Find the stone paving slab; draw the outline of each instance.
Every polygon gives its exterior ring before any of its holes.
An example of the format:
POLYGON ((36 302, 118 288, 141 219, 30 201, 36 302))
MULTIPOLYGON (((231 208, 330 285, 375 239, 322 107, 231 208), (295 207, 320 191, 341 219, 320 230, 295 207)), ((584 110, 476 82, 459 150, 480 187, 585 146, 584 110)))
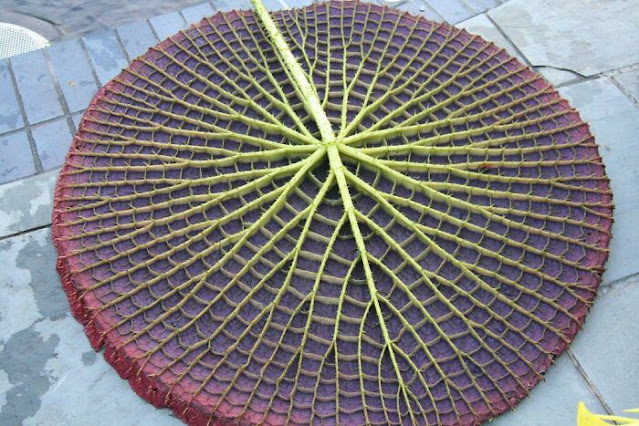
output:
MULTIPOLYGON (((262 0, 265 6, 268 10, 271 10, 276 11, 274 10, 288 9, 289 7, 284 1, 276 0, 262 0)), ((252 10, 252 5, 251 8, 252 10)))
POLYGON ((543 67, 536 67, 536 70, 541 74, 551 83, 555 86, 557 86, 576 81, 581 79, 582 77, 577 74, 573 72, 559 69, 555 68, 542 66, 543 67))
POLYGON ((0 238, 51 224, 53 193, 59 172, 58 169, 0 186, 0 238))
POLYGON ((73 133, 78 132, 81 121, 82 120, 84 111, 80 112, 80 113, 73 115, 72 120, 74 124, 75 128, 75 132, 73 133))
MULTIPOLYGON (((39 273, 39 278, 45 280, 42 284, 50 288, 48 292, 62 292, 59 279, 54 269, 55 261, 55 256, 49 235, 50 228, 6 239, 0 241, 0 267, 3 273, 0 277, 0 311, 2 315, 0 319, 0 350, 4 349, 7 343, 13 335, 28 327, 42 316, 38 307, 39 303, 46 311, 61 310, 65 307, 61 303, 64 299, 64 294, 57 298, 57 308, 45 307, 46 299, 35 300, 40 295, 34 293, 31 286, 32 280, 32 273, 39 273), (24 262, 32 262, 29 257, 37 258, 41 263, 40 271, 31 271, 24 266, 24 262)), ((6 369, 9 365, 5 363, 0 363, 0 368, 6 369)))
POLYGON ((637 327, 637 315, 639 303, 639 274, 616 283, 611 287, 602 289, 587 319, 583 330, 579 333, 572 346, 572 350, 580 364, 614 412, 619 414, 623 409, 636 408, 639 404, 639 364, 638 360, 639 348, 639 327, 637 327))
POLYGON ((100 32, 87 35, 83 39, 94 69, 99 81, 100 85, 104 85, 114 77, 121 72, 122 69, 128 65, 128 61, 121 48, 114 31, 112 30, 106 30, 100 32))
POLYGON ((208 3, 201 3, 203 4, 193 6, 182 10, 181 13, 185 21, 192 24, 200 22, 203 18, 208 17, 214 14, 214 10, 212 6, 208 3))
POLYGON ((0 276, 0 336, 0 394, 4 397, 0 409, 0 425, 19 425, 36 412, 40 404, 39 398, 49 386, 49 378, 45 370, 45 365, 60 339, 56 336, 52 337, 41 336, 34 328, 46 318, 59 319, 67 315, 64 305, 65 297, 59 286, 54 267, 55 256, 50 241, 50 229, 45 229, 0 241, 0 268, 3 272, 0 276))
POLYGON ((537 385, 527 397, 510 412, 502 415, 489 424, 492 426, 562 426, 575 424, 577 406, 580 401, 584 402, 590 410, 596 413, 605 413, 605 409, 568 355, 564 353, 558 359, 555 365, 550 367, 546 374, 544 382, 537 385))
POLYGON ((33 339, 40 345, 39 341, 45 341, 44 347, 50 350, 42 355, 48 356, 43 368, 39 371, 32 369, 28 373, 42 375, 48 382, 37 402, 37 411, 30 417, 24 421, 24 425, 59 425, 82 426, 89 424, 97 426, 184 426, 169 409, 158 409, 137 396, 126 381, 122 380, 108 363, 104 359, 102 353, 95 353, 89 344, 80 325, 69 315, 62 319, 54 321, 45 319, 24 331, 28 339, 33 339))
POLYGON ((422 0, 412 0, 401 2, 394 2, 381 0, 379 3, 390 7, 394 7, 400 10, 405 11, 417 16, 421 15, 426 17, 428 19, 435 21, 443 21, 444 19, 436 12, 425 2, 422 0))
POLYGON ((461 22, 456 26, 463 28, 472 33, 479 35, 486 40, 494 42, 497 46, 502 47, 511 55, 515 57, 525 64, 526 60, 509 40, 507 40, 486 14, 481 14, 461 22))
POLYGON ((42 166, 45 171, 61 166, 63 163, 71 143, 74 131, 70 128, 66 116, 52 121, 32 127, 32 134, 42 166))
POLYGON ((0 103, 0 133, 2 133, 18 129, 24 127, 24 122, 20 111, 20 107, 17 98, 13 85, 12 79, 9 68, 9 63, 7 59, 0 60, 0 99, 2 100, 0 103))
POLYGON ((467 6, 468 6, 476 13, 481 13, 498 6, 500 2, 497 0, 464 0, 467 6))
POLYGON ((605 1, 591 0, 512 0, 488 12, 498 25, 531 62, 535 66, 547 66, 569 69, 585 76, 590 76, 614 69, 634 64, 639 62, 639 2, 632 0, 609 0, 605 1))
MULTIPOLYGON (((299 8, 308 6, 314 3, 314 1, 312 0, 287 0, 286 3, 290 8, 299 8)), ((216 0, 215 4, 217 8, 217 6, 218 2, 216 0)))
POLYGON ((475 14, 469 7, 459 0, 429 0, 428 3, 433 9, 449 23, 454 24, 465 20, 471 17, 475 14))
POLYGON ((34 174, 36 170, 33 160, 33 156, 26 131, 18 131, 18 132, 0 135, 0 183, 9 181, 25 177, 34 174))
POLYGON ((131 60, 142 55, 147 51, 149 47, 155 45, 158 41, 152 29, 147 21, 139 21, 118 27, 117 32, 129 59, 131 60))
MULTIPOLYGON (((460 22, 457 26, 465 29, 470 32, 481 36, 486 40, 494 42, 497 46, 505 48, 508 53, 529 66, 530 62, 506 36, 502 32, 493 22, 486 13, 482 13, 464 21, 460 22)), ((536 67, 536 71, 542 75, 547 80, 555 86, 566 84, 581 79, 579 75, 569 71, 548 67, 536 67)))
POLYGON ((45 55, 44 50, 36 50, 18 56, 12 57, 11 62, 15 79, 19 90, 21 100, 27 119, 30 124, 36 124, 45 120, 57 117, 63 114, 63 110, 58 97, 45 55))
POLYGON ((606 168, 606 172, 610 179, 613 193, 614 213, 613 236, 610 247, 610 255, 603 278, 605 284, 638 272, 637 261, 639 257, 639 224, 637 220, 639 208, 639 136, 639 109, 611 82, 606 77, 564 87, 559 90, 562 96, 566 97, 589 125, 597 143, 606 168))
POLYGON ((618 84, 622 86, 625 91, 633 97, 635 101, 639 102, 639 68, 638 70, 630 71, 616 75, 614 77, 618 84))
POLYGON ((184 28, 186 23, 179 12, 172 12, 149 19, 149 21, 155 32, 159 40, 163 40, 175 34, 180 30, 184 28))
POLYGON ((87 58, 85 54, 82 50, 78 40, 70 40, 53 45, 47 50, 53 67, 53 71, 57 78, 70 112, 76 112, 85 108, 98 90, 97 85, 87 58))
POLYGON ((106 362, 103 357, 92 350, 81 327, 69 313, 68 304, 55 269, 55 254, 50 237, 50 227, 0 241, 0 304, 0 395, 4 396, 0 403, 0 425, 86 425, 89 420, 91 424, 102 425, 175 425, 182 424, 167 410, 159 410, 139 398, 106 362))
POLYGON ((250 0, 215 0, 211 2, 217 11, 229 11, 233 9, 240 10, 253 8, 251 3, 250 0))

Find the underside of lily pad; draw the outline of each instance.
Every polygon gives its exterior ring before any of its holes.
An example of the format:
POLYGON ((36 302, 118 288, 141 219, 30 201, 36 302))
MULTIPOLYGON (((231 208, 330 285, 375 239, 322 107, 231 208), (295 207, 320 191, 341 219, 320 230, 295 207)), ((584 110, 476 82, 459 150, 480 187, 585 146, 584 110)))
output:
POLYGON ((252 11, 219 13, 153 47, 101 90, 87 109, 60 176, 55 197, 53 235, 59 255, 58 268, 75 317, 82 323, 95 350, 104 347, 107 359, 137 393, 157 406, 169 406, 187 423, 296 424, 477 424, 506 411, 527 395, 579 330, 595 296, 607 255, 612 219, 611 192, 601 159, 587 125, 545 80, 498 47, 460 29, 373 4, 346 1, 325 3, 271 14, 329 121, 328 129, 315 119, 261 22, 252 11))

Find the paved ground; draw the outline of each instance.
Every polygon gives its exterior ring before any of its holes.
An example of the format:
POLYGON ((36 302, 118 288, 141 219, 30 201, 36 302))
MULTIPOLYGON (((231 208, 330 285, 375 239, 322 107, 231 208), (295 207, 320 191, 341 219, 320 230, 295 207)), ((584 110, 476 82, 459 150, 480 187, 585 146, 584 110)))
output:
POLYGON ((152 0, 136 1, 106 0, 0 0, 0 22, 8 22, 27 27, 39 33, 52 42, 74 38, 93 32, 114 27, 165 13, 171 12, 202 3, 202 0, 152 0))
MULTIPOLYGON (((43 425, 71 424, 170 425, 179 423, 168 410, 157 410, 137 397, 89 345, 80 326, 69 316, 67 304, 54 269, 55 257, 50 238, 51 195, 59 168, 83 110, 97 89, 147 47, 216 9, 246 7, 247 0, 204 4, 56 44, 50 48, 0 62, 0 266, 0 425, 34 424, 43 425)), ((545 382, 514 410, 492 423, 500 426, 521 425, 560 426, 574 424, 577 401, 584 400, 592 411, 618 413, 623 409, 639 406, 639 329, 636 312, 639 301, 639 228, 635 219, 639 206, 639 51, 639 1, 635 0, 427 0, 412 0, 394 5, 406 10, 455 23, 496 42, 542 73, 559 88, 591 126, 612 181, 616 209, 611 254, 599 296, 584 327, 569 350, 548 373, 545 382)), ((279 0, 268 0, 269 7, 281 7, 279 0)), ((304 3, 286 0, 289 7, 304 3)))

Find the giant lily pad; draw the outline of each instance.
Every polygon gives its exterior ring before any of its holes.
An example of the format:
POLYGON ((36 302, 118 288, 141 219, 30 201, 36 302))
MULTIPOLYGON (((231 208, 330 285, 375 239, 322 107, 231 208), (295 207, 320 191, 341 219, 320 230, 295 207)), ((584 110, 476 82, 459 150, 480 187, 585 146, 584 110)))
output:
POLYGON ((55 199, 53 233, 59 256, 59 270, 73 311, 95 348, 106 348, 105 357, 138 394, 158 406, 169 406, 188 423, 226 422, 278 424, 476 424, 508 410, 529 392, 577 333, 597 292, 610 238, 611 196, 604 168, 587 125, 545 80, 495 45, 459 29, 388 8, 357 2, 331 2, 271 15, 290 50, 273 48, 274 33, 251 12, 220 13, 165 41, 134 62, 100 91, 86 112, 60 176, 55 199), (299 67, 297 77, 283 57, 291 53, 299 67), (308 93, 322 112, 311 115, 308 93))

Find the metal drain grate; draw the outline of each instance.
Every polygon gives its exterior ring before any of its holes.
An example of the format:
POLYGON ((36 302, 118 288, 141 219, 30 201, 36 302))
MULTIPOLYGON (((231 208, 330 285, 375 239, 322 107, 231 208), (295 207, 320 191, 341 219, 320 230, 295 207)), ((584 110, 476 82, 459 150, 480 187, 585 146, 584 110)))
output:
POLYGON ((17 25, 6 23, 0 23, 0 59, 9 57, 45 47, 49 45, 48 40, 33 31, 17 25))

